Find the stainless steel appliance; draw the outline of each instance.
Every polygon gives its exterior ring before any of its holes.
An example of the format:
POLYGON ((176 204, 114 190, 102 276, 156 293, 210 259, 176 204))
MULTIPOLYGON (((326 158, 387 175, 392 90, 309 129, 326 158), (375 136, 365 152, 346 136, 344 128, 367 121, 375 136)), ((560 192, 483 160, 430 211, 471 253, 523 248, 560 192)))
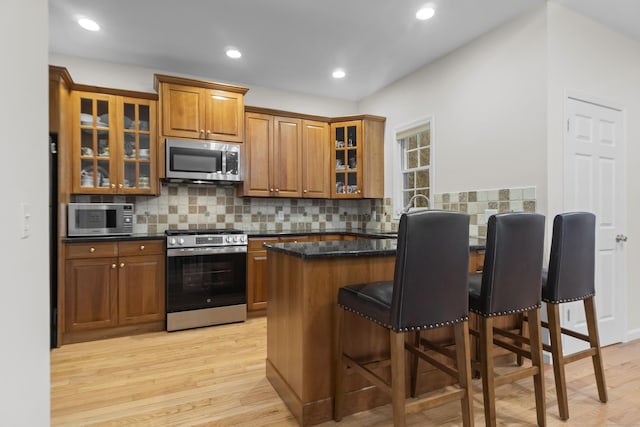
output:
POLYGON ((231 229, 211 229, 209 230, 167 230, 166 286, 167 330, 172 331, 212 325, 246 321, 246 281, 247 235, 239 230, 231 229))
POLYGON ((68 203, 67 234, 70 237, 78 236, 117 235, 130 235, 133 231, 133 218, 134 206, 130 203, 68 203))
POLYGON ((241 181, 241 145, 237 144, 173 139, 166 139, 165 149, 166 179, 172 181, 200 182, 204 183, 212 181, 222 181, 237 182, 241 181))

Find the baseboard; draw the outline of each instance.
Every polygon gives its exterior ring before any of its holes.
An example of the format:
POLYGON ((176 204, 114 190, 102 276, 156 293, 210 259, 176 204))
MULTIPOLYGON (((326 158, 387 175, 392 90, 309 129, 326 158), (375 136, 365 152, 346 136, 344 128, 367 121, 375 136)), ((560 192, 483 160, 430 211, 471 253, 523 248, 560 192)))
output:
POLYGON ((624 339, 624 342, 634 341, 632 340, 640 339, 640 328, 630 330, 626 332, 624 339))

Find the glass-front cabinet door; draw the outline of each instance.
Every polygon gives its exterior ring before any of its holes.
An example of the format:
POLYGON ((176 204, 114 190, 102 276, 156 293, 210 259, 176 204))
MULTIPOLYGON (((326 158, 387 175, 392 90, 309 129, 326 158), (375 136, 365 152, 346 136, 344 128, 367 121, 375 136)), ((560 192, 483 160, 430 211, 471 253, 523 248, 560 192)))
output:
POLYGON ((350 121, 348 122, 332 123, 331 128, 333 152, 331 168, 332 172, 331 174, 332 184, 331 188, 332 198, 362 198, 362 151, 363 147, 362 134, 362 126, 361 121, 350 121))
POLYGON ((154 194, 157 190, 157 175, 155 167, 156 151, 155 117, 156 113, 156 100, 142 99, 88 92, 74 92, 73 97, 74 142, 72 155, 73 169, 73 193, 85 194, 154 194))
POLYGON ((73 191, 81 193, 97 193, 112 192, 116 185, 111 180, 115 167, 112 157, 114 149, 115 135, 113 131, 113 125, 115 106, 115 96, 77 92, 74 97, 74 111, 73 120, 75 124, 74 128, 73 161, 73 191))
POLYGON ((155 191, 156 181, 153 177, 157 176, 155 172, 155 129, 152 125, 156 112, 156 101, 131 98, 123 98, 121 112, 122 123, 120 128, 118 142, 118 149, 121 154, 119 158, 119 167, 118 188, 120 192, 142 194, 146 192, 151 193, 155 191))

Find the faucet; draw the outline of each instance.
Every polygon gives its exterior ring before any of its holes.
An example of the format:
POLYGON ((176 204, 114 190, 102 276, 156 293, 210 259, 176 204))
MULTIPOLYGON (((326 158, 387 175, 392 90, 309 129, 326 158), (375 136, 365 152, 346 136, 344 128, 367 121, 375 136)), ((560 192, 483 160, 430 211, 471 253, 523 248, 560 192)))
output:
POLYGON ((402 213, 407 213, 414 203, 414 202, 417 198, 421 198, 425 200, 426 200, 427 209, 429 209, 429 206, 430 202, 428 197, 423 194, 415 194, 415 195, 411 197, 408 204, 403 208, 402 213))

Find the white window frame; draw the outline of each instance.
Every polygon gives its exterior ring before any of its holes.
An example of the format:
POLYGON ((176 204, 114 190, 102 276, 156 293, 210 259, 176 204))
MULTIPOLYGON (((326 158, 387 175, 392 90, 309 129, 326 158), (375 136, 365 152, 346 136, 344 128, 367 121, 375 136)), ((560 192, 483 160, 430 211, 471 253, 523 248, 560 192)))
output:
POLYGON ((393 182, 394 182, 392 198, 393 214, 393 219, 398 219, 401 215, 404 208, 403 201, 403 171, 402 164, 404 155, 400 136, 409 132, 413 129, 417 129, 429 124, 430 134, 430 155, 429 164, 430 200, 429 207, 433 208, 434 204, 435 186, 435 175, 434 171, 435 155, 435 115, 428 115, 402 125, 398 126, 394 129, 395 153, 394 167, 392 169, 394 172, 393 182))

